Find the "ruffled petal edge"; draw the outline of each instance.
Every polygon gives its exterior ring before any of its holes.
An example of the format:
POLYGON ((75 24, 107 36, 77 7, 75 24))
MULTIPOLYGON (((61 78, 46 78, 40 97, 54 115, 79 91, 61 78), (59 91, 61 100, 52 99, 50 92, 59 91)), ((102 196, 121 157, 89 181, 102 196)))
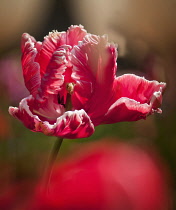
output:
POLYGON ((19 108, 15 107, 9 107, 9 113, 14 117, 20 120, 26 127, 35 132, 41 132, 45 134, 46 135, 52 136, 56 136, 62 138, 67 138, 71 139, 80 138, 84 138, 88 137, 93 134, 94 130, 94 126, 89 117, 83 109, 82 110, 78 110, 65 112, 62 116, 58 117, 55 123, 53 124, 48 123, 50 122, 45 121, 41 121, 39 117, 31 112, 29 107, 28 105, 28 101, 32 99, 32 95, 20 101, 19 108))
POLYGON ((114 95, 111 102, 111 106, 109 108, 102 121, 102 123, 113 123, 125 121, 136 121, 140 119, 145 119, 149 115, 153 114, 154 112, 163 113, 160 107, 162 103, 162 95, 166 87, 166 83, 155 81, 156 80, 151 81, 147 80, 143 77, 140 77, 133 74, 126 74, 116 78, 113 89, 114 95))
POLYGON ((108 111, 105 115, 102 123, 107 124, 115 123, 119 122, 128 121, 136 121, 142 119, 146 119, 147 116, 153 114, 154 112, 161 113, 162 113, 162 110, 157 106, 161 104, 162 90, 162 88, 160 88, 160 90, 156 92, 154 92, 150 102, 148 105, 147 103, 141 104, 141 103, 134 100, 135 99, 131 99, 124 97, 123 97, 119 99, 114 103, 111 106, 108 111))
POLYGON ((77 109, 83 108, 87 112, 91 118, 94 124, 98 124, 102 120, 102 116, 106 113, 110 105, 109 102, 112 97, 112 91, 113 85, 115 78, 115 74, 117 67, 116 61, 117 55, 116 45, 112 43, 110 44, 106 35, 101 36, 91 35, 93 34, 88 34, 84 37, 83 41, 79 42, 77 46, 75 46, 71 52, 72 56, 71 61, 73 65, 73 70, 72 77, 76 82, 74 89, 74 92, 72 96, 72 100, 74 108, 77 109), (86 86, 86 91, 82 89, 86 86))
POLYGON ((23 73, 25 84, 30 93, 30 94, 34 95, 36 94, 41 82, 40 71, 40 67, 38 63, 36 62, 35 61, 38 51, 38 45, 40 45, 40 43, 35 41, 34 37, 33 37, 26 33, 25 32, 22 36, 21 44, 22 54, 22 59, 21 57, 23 73))

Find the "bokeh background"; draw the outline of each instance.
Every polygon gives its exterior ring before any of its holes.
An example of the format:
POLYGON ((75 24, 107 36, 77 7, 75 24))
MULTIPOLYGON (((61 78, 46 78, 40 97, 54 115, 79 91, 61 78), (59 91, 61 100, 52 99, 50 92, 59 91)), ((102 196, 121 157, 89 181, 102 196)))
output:
MULTIPOLYGON (((109 125, 103 125, 96 127, 95 133, 87 139, 71 140, 64 140, 58 159, 60 162, 64 156, 68 156, 81 148, 80 145, 84 144, 84 146, 89 142, 101 141, 102 138, 112 138, 119 142, 120 141, 145 146, 156 152, 161 159, 161 162, 166 169, 169 177, 168 182, 171 192, 171 197, 176 201, 176 128, 176 89, 175 85, 176 77, 176 15, 175 11, 176 5, 176 0, 168 0, 144 1, 136 0, 133 1, 125 0, 30 0, 0 0, 0 100, 1 98, 0 108, 0 195, 4 196, 4 192, 9 196, 9 187, 15 183, 20 183, 29 182, 26 193, 21 192, 20 196, 26 197, 31 190, 31 182, 33 183, 40 178, 45 168, 49 153, 55 141, 55 137, 48 137, 38 133, 34 133, 27 129, 18 121, 9 116, 8 109, 9 105, 17 106, 21 99, 29 94, 23 82, 20 59, 21 54, 20 49, 21 34, 27 32, 35 37, 37 40, 42 41, 44 36, 51 30, 65 31, 71 25, 78 24, 82 24, 88 32, 99 35, 108 34, 109 40, 118 43, 118 68, 117 75, 121 75, 125 73, 134 73, 148 79, 162 81, 167 83, 167 87, 164 94, 162 107, 163 113, 150 116, 147 119, 136 122, 126 122, 109 125)), ((18 204, 25 202, 25 199, 18 199, 18 204)), ((10 191, 10 196, 14 193, 10 191)), ((4 198, 8 200, 8 196, 4 198)))

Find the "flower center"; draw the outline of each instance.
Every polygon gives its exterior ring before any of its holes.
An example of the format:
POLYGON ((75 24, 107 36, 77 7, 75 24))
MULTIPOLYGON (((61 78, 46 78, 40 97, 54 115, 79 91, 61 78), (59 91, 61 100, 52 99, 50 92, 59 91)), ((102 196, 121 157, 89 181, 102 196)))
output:
POLYGON ((73 93, 74 87, 74 83, 67 83, 66 88, 68 93, 71 94, 73 93))
POLYGON ((71 95, 72 95, 74 90, 74 86, 75 84, 71 82, 70 83, 66 83, 66 93, 61 97, 58 93, 58 103, 62 105, 64 106, 62 107, 64 107, 66 111, 72 110, 72 108, 71 95), (65 98, 64 96, 65 94, 65 98))
POLYGON ((74 88, 74 83, 67 83, 66 86, 67 94, 65 108, 66 111, 72 110, 72 105, 71 96, 73 92, 74 88))

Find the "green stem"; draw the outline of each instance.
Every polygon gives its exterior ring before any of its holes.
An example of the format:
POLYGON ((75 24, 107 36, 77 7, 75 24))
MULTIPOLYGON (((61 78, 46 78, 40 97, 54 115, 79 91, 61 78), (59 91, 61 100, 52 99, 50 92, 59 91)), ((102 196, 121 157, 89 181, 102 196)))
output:
POLYGON ((45 188, 47 191, 48 192, 50 181, 50 179, 51 177, 54 164, 57 158, 58 153, 61 147, 63 140, 63 138, 58 138, 55 143, 51 152, 50 157, 48 163, 48 167, 46 173, 46 178, 45 185, 46 183, 46 188, 45 188))

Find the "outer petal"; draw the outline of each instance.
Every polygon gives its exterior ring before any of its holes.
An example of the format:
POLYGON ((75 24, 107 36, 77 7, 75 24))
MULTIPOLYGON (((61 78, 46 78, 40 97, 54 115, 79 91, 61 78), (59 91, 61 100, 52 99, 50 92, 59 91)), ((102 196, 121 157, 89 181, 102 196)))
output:
POLYGON ((113 99, 112 104, 109 109, 104 118, 103 123, 114 123, 122 121, 135 121, 141 119, 145 119, 147 115, 149 115, 155 112, 161 113, 161 109, 159 107, 161 106, 162 100, 162 93, 165 87, 165 83, 160 83, 156 81, 149 81, 141 77, 136 76, 131 74, 127 74, 116 78, 114 86, 114 91, 116 91, 115 95, 113 99))
POLYGON ((140 119, 145 119, 148 114, 151 114, 152 110, 152 106, 145 103, 146 104, 141 104, 135 100, 123 97, 118 100, 110 107, 108 111, 105 115, 102 123, 106 123, 108 124, 125 121, 136 121, 140 119))
POLYGON ((52 124, 46 121, 41 121, 38 116, 33 114, 30 110, 29 106, 28 105, 28 101, 32 100, 32 96, 28 96, 30 97, 23 99, 20 103, 19 108, 11 107, 9 109, 9 113, 13 116, 17 118, 21 121, 22 121, 25 126, 33 131, 38 132, 42 132, 46 135, 58 136, 58 137, 74 139, 75 138, 82 138, 87 137, 93 134, 94 130, 94 127, 90 119, 84 110, 74 111, 70 111, 65 113, 61 116, 57 118, 56 123, 52 124))
POLYGON ((41 47, 41 49, 36 59, 37 62, 39 63, 40 67, 41 76, 43 76, 49 63, 53 53, 57 50, 57 48, 63 45, 69 45, 73 46, 78 44, 78 41, 81 41, 83 38, 87 33, 83 28, 83 26, 79 25, 81 26, 71 26, 68 30, 67 32, 62 32, 54 31, 50 32, 48 36, 45 37, 41 47))
POLYGON ((74 89, 74 93, 72 97, 73 105, 76 109, 79 108, 83 108, 89 115, 95 124, 96 124, 100 121, 102 116, 106 113, 109 106, 109 100, 112 96, 112 91, 113 83, 115 78, 116 66, 116 61, 117 55, 115 46, 108 44, 106 35, 101 37, 93 35, 88 34, 72 51, 72 59, 71 59, 73 66, 73 72, 72 77, 76 82, 74 89), (83 95, 83 89, 86 88, 83 95))
MULTIPOLYGON (((75 139, 76 138, 84 138, 88 137, 93 134, 94 130, 94 126, 86 112, 82 109, 82 110, 69 111, 64 113, 65 114, 60 117, 59 117, 54 125, 49 125, 50 129, 54 131, 54 135, 57 136, 65 138, 75 139)), ((48 123, 44 124, 47 125, 48 123)))
POLYGON ((30 41, 28 40, 30 39, 31 42, 33 42, 35 46, 35 47, 37 50, 38 52, 40 50, 42 43, 41 42, 37 42, 33 36, 31 36, 27 33, 23 33, 21 41, 21 50, 23 53, 25 48, 26 42, 30 41))
MULTIPOLYGON (((160 83, 154 80, 153 81, 149 81, 144 78, 145 77, 140 77, 133 74, 124 74, 124 75, 117 77, 115 81, 114 82, 114 90, 115 92, 114 101, 122 97, 126 97, 132 99, 133 99, 141 103, 147 103, 149 104, 152 98, 154 93, 160 91, 162 92, 164 89, 166 85, 165 83, 160 83)), ((160 97, 160 101, 162 98, 163 97, 160 97)))
POLYGON ((40 86, 41 79, 40 74, 40 67, 38 63, 34 61, 38 52, 37 48, 35 47, 39 45, 39 43, 37 43, 33 37, 26 33, 22 35, 22 42, 21 46, 22 50, 22 65, 23 73, 25 84, 27 88, 32 95, 35 95, 39 86, 40 86))
POLYGON ((73 25, 69 27, 66 33, 65 44, 72 46, 72 47, 78 44, 78 42, 83 40, 83 39, 87 33, 87 32, 82 25, 73 25))

